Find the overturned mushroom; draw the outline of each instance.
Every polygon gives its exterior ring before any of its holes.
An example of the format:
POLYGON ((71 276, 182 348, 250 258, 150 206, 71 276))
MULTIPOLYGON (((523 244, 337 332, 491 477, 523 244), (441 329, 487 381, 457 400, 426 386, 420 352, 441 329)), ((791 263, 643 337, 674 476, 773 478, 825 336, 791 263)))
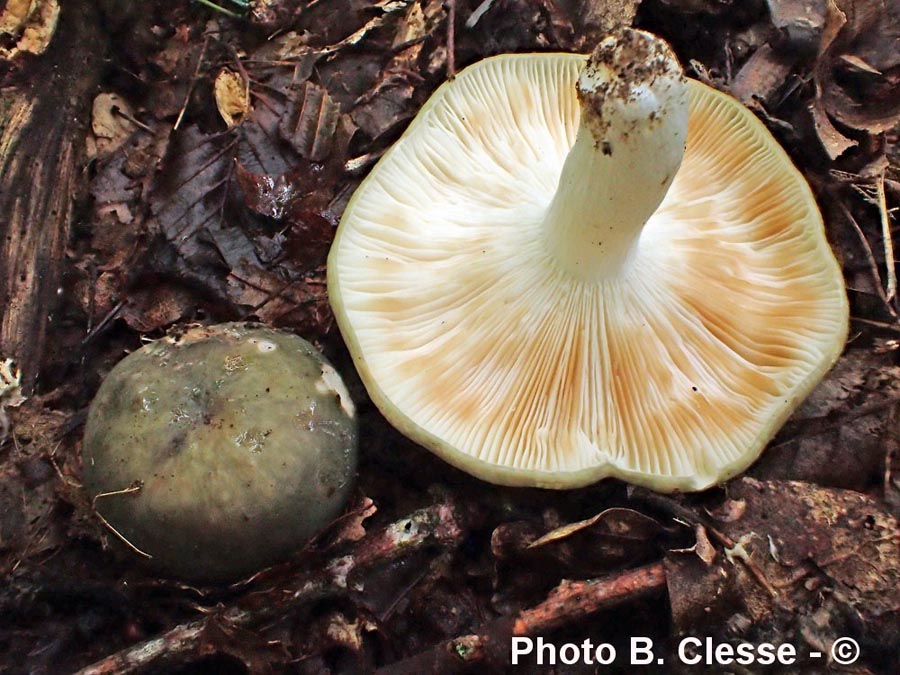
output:
POLYGON ((352 486, 356 464, 356 422, 354 407, 337 372, 309 343, 293 335, 251 324, 232 323, 191 329, 181 335, 150 343, 118 363, 105 380, 91 405, 83 443, 84 483, 105 523, 132 548, 148 558, 148 564, 160 572, 198 581, 230 581, 285 559, 342 512, 352 486))
POLYGON ((339 325, 372 399, 397 428, 451 463, 483 479, 504 484, 567 488, 614 476, 662 490, 700 490, 744 470, 841 353, 849 315, 841 272, 826 241, 822 220, 809 187, 765 127, 733 98, 684 77, 669 46, 648 33, 626 29, 603 40, 590 58, 567 54, 503 55, 477 63, 440 88, 356 192, 344 213, 328 262, 329 290, 339 325))

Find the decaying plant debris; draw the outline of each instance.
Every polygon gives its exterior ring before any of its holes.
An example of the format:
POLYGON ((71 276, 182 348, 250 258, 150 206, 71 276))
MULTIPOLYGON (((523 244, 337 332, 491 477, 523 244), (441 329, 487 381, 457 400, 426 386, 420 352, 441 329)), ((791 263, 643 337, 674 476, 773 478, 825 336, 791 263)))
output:
POLYGON ((606 641, 625 651, 630 635, 653 636, 674 673, 680 672, 672 651, 681 635, 709 635, 721 641, 790 642, 803 652, 826 651, 838 635, 858 640, 862 658, 850 668, 804 660, 794 672, 896 673, 900 665, 900 324, 893 238, 900 195, 900 6, 893 0, 402 0, 259 0, 240 19, 198 3, 8 2, 0 18, 0 365, 14 357, 22 377, 0 379, 0 413, 10 424, 0 451, 0 671, 33 673, 220 672, 491 672, 505 669, 511 635, 543 635, 561 642, 606 641), (850 290, 852 338, 835 370, 791 419, 748 475, 699 496, 665 498, 612 481, 569 493, 494 488, 451 469, 391 430, 367 399, 335 329, 325 293, 324 258, 346 201, 360 180, 449 73, 489 54, 534 50, 587 51, 607 25, 633 16, 636 24, 666 37, 693 75, 737 96, 767 123, 816 191, 850 290), (348 380, 360 412, 362 458, 355 506, 289 563, 231 587, 196 588, 148 576, 105 548, 108 537, 80 490, 80 440, 87 405, 106 372, 126 353, 177 324, 249 318, 292 330, 320 346, 348 380))

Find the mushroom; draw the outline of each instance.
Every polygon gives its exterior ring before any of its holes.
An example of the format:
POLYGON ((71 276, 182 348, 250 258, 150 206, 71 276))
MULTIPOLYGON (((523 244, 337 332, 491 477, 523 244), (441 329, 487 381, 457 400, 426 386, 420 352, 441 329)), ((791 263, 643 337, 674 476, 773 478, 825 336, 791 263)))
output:
POLYGON ((182 334, 151 343, 121 360, 107 376, 90 406, 83 445, 84 483, 98 513, 111 530, 157 572, 206 583, 233 580, 285 559, 342 512, 352 487, 357 457, 355 408, 337 372, 308 342, 294 335, 252 324, 231 323, 190 329, 182 334))
POLYGON ((475 63, 436 91, 403 135, 359 187, 346 208, 328 260, 328 287, 337 322, 373 401, 396 428, 452 464, 480 478, 506 485, 572 488, 612 476, 662 491, 704 489, 744 470, 837 359, 847 336, 848 308, 840 269, 826 241, 822 219, 807 183, 763 125, 732 97, 685 77, 668 44, 644 31, 624 29, 603 39, 590 57, 557 53, 502 55, 475 63))

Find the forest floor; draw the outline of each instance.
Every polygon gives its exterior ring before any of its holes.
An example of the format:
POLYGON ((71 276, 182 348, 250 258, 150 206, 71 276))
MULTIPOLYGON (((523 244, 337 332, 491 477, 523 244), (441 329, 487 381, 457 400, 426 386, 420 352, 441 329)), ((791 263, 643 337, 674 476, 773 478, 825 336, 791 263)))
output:
MULTIPOLYGON (((68 228, 56 271, 59 287, 37 356, 21 365, 22 387, 10 367, 0 384, 0 673, 252 672, 256 673, 503 672, 512 636, 541 636, 558 644, 609 643, 618 655, 614 663, 541 666, 529 659, 516 672, 652 672, 628 663, 631 637, 650 637, 667 673, 722 672, 725 668, 682 663, 677 650, 682 636, 712 637, 716 642, 792 644, 800 656, 792 666, 731 665, 730 673, 900 673, 900 317, 893 244, 900 193, 900 7, 895 0, 381 0, 256 0, 248 7, 219 0, 236 17, 198 3, 72 2, 63 5, 56 32, 65 32, 80 5, 95 7, 98 40, 78 46, 95 54, 92 85, 69 101, 84 124, 66 128, 73 151, 68 228), (842 358, 745 475, 698 495, 659 495, 612 480, 574 491, 499 488, 451 468, 391 428, 368 398, 336 328, 325 291, 324 259, 348 196, 448 75, 492 53, 537 51, 588 52, 611 20, 633 21, 670 41, 689 74, 739 98, 763 120, 806 177, 821 205, 828 236, 844 270, 851 306, 850 337, 842 358), (130 351, 180 325, 251 319, 296 332, 320 347, 346 379, 359 411, 361 464, 351 510, 291 561, 233 586, 197 586, 155 577, 113 543, 81 488, 81 438, 88 406, 106 372, 130 351), (852 664, 828 656, 838 638, 851 637, 861 650, 852 664)), ((0 25, 0 90, 53 99, 34 74, 43 57, 64 77, 85 77, 51 46, 46 55, 25 54, 28 31, 41 33, 39 17, 21 15, 10 0, 0 25)), ((14 187, 0 170, 0 204, 14 187)), ((57 0, 35 3, 51 11, 57 0)))

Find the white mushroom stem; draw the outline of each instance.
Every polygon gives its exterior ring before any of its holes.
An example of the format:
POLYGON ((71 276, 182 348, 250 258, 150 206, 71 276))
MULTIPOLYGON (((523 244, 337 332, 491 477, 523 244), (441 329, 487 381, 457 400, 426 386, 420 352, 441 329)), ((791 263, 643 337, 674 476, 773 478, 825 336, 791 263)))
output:
POLYGON ((578 78, 578 96, 581 103, 580 127, 563 167, 557 190, 545 216, 543 230, 550 251, 567 272, 580 279, 594 281, 617 275, 633 254, 643 226, 662 201, 680 165, 684 151, 688 119, 688 93, 681 67, 667 43, 649 33, 627 28, 602 40, 578 78))

